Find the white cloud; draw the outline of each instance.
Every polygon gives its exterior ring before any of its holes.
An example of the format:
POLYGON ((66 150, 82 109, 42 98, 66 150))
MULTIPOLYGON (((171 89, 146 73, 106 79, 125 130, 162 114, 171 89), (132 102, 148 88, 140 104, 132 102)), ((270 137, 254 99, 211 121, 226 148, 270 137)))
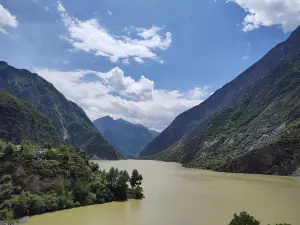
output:
POLYGON ((16 28, 18 26, 18 22, 15 16, 13 15, 5 8, 0 4, 0 32, 6 34, 7 34, 7 31, 3 28, 5 27, 9 27, 16 28))
POLYGON ((165 35, 161 36, 157 33, 150 38, 134 38, 127 36, 118 36, 110 33, 101 25, 97 19, 91 19, 84 21, 71 17, 61 3, 58 1, 58 11, 60 14, 63 22, 68 31, 68 35, 65 40, 69 41, 75 49, 92 53, 97 56, 101 56, 109 58, 112 62, 116 62, 120 59, 129 59, 134 57, 138 57, 144 59, 160 60, 159 56, 156 55, 155 50, 159 49, 164 50, 168 49, 171 45, 172 41, 172 34, 166 31, 165 35))
POLYGON ((248 59, 248 55, 247 57, 246 55, 242 57, 242 60, 247 60, 248 59))
POLYGON ((163 28, 155 26, 152 26, 152 27, 148 29, 142 28, 137 28, 138 33, 136 34, 139 36, 145 38, 143 39, 148 39, 153 37, 157 35, 159 31, 161 31, 163 28))
POLYGON ((50 12, 50 8, 47 6, 45 6, 44 9, 45 11, 50 12))
MULTIPOLYGON (((57 3, 59 5, 57 6, 58 12, 62 13, 66 13, 66 9, 64 7, 59 0, 57 3)), ((68 16, 67 14, 66 16, 68 16)))
POLYGON ((143 64, 144 62, 144 60, 138 57, 134 57, 134 61, 138 63, 143 64))
POLYGON ((104 80, 104 81, 110 88, 111 90, 115 91, 124 96, 142 100, 145 100, 152 99, 153 95, 154 87, 154 82, 142 76, 141 77, 139 81, 136 81, 129 76, 125 76, 123 71, 118 67, 114 68, 110 71, 99 76, 104 80))
POLYGON ((259 28, 262 26, 270 27, 269 26, 277 25, 281 27, 285 31, 283 32, 288 32, 294 30, 300 23, 300 0, 228 0, 225 2, 234 2, 244 9, 247 14, 244 20, 243 24, 244 26, 243 31, 247 32, 259 28))
POLYGON ((65 72, 56 70, 42 69, 35 69, 36 72, 50 82, 70 100, 74 101, 84 109, 87 114, 92 120, 104 116, 109 115, 115 118, 122 118, 131 122, 140 123, 152 129, 161 130, 165 128, 177 115, 190 108, 200 103, 211 94, 206 85, 204 88, 196 87, 192 90, 185 92, 181 92, 177 90, 158 90, 154 88, 154 82, 143 76, 137 81, 129 76, 125 76, 123 71, 117 67, 105 73, 96 71, 84 70, 78 70, 65 72), (84 76, 92 74, 99 78, 87 81, 84 76))
POLYGON ((200 99, 206 99, 207 97, 208 96, 212 94, 212 93, 209 92, 210 86, 207 86, 207 85, 203 87, 193 87, 195 88, 187 92, 186 97, 189 99, 195 100, 200 99))
POLYGON ((107 10, 107 14, 110 15, 112 15, 112 12, 109 10, 107 10))
POLYGON ((130 64, 129 59, 127 58, 125 59, 124 60, 123 58, 122 63, 127 65, 130 64))

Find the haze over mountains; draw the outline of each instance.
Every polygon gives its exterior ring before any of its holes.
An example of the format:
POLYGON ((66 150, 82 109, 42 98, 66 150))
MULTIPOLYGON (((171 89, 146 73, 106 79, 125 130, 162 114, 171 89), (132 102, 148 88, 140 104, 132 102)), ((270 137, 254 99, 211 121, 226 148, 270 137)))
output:
POLYGON ((134 157, 138 155, 143 148, 159 134, 159 133, 153 130, 150 130, 144 126, 139 124, 134 124, 129 122, 122 119, 117 119, 115 120, 111 117, 107 116, 98 119, 93 122, 96 128, 101 132, 105 139, 117 149, 123 156, 130 157, 134 157))
MULTIPOLYGON (((8 92, 13 95, 30 103, 38 109, 43 114, 47 116, 53 127, 54 131, 59 137, 59 142, 82 148, 91 157, 95 155, 99 158, 112 159, 118 159, 119 155, 112 146, 108 143, 94 126, 85 113, 78 105, 68 100, 51 84, 36 74, 24 69, 18 69, 8 65, 6 62, 0 62, 0 90, 8 92)), ((43 138, 39 142, 44 143, 43 138)), ((36 126, 39 124, 29 124, 36 126)), ((25 126, 26 119, 23 125, 25 126)), ((51 139, 52 135, 48 137, 51 139)), ((49 142, 53 142, 50 139, 49 142)))
POLYGON ((184 163, 188 166, 193 166, 226 171, 264 173, 291 174, 300 163, 299 154, 299 133, 300 129, 299 125, 300 107, 299 99, 300 87, 299 79, 300 75, 299 71, 300 39, 300 27, 298 27, 286 41, 277 45, 260 60, 232 81, 221 88, 205 101, 199 105, 179 115, 162 133, 146 146, 140 155, 151 158, 184 163), (255 154, 254 158, 248 155, 255 154), (292 140, 288 140, 289 135, 292 140))

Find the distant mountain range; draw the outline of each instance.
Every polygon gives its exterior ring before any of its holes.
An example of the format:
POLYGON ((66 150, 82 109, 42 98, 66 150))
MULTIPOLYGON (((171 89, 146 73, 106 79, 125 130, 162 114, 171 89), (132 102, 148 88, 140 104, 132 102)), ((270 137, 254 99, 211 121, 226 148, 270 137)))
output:
MULTIPOLYGON (((13 102, 9 105, 4 105, 5 109, 10 111, 15 119, 12 124, 2 125, 3 129, 18 129, 23 126, 26 128, 18 135, 15 131, 16 137, 11 137, 3 131, 1 138, 5 138, 9 140, 19 140, 22 138, 28 138, 45 144, 45 141, 55 143, 63 143, 82 148, 91 157, 95 155, 99 158, 112 159, 120 158, 117 152, 103 137, 86 115, 84 111, 76 104, 68 100, 51 84, 36 74, 24 69, 18 69, 10 66, 5 62, 0 62, 0 91, 5 91, 33 105, 39 112, 35 112, 30 105, 25 103, 10 96, 8 98, 13 102), (57 141, 55 136, 51 135, 47 136, 49 140, 45 140, 44 134, 52 132, 48 128, 40 134, 36 126, 42 126, 41 122, 43 118, 42 114, 46 117, 44 126, 48 126, 49 120, 59 140, 57 141), (24 121, 19 117, 28 112, 36 113, 24 117, 24 121), (18 110, 23 110, 20 112, 13 112, 17 107, 10 107, 10 105, 18 105, 18 110), (25 134, 25 132, 32 132, 32 134, 25 134), (37 135, 36 138, 32 136, 37 135), (13 103, 14 100, 17 104, 13 103), (19 124, 23 122, 25 124, 19 124)), ((6 120, 10 119, 8 114, 6 120)))
POLYGON ((260 60, 232 81, 218 90, 205 101, 180 115, 157 137, 140 153, 140 157, 180 162, 191 167, 198 167, 223 171, 277 174, 291 174, 299 167, 300 163, 300 27, 298 27, 286 41, 277 45, 260 60))
POLYGON ((158 132, 149 129, 139 124, 134 124, 126 121, 122 119, 118 119, 114 120, 112 117, 106 116, 98 119, 93 122, 97 129, 102 133, 106 140, 107 140, 122 154, 127 157, 133 157, 138 155, 143 148, 159 134, 158 132))

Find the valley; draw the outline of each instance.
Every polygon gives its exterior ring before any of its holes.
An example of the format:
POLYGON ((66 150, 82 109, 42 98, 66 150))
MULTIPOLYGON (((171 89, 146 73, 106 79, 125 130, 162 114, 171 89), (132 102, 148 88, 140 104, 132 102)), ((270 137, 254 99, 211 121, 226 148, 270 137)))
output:
POLYGON ((55 1, 25 0, 19 1, 1 0, 0 5, 0 224, 9 225, 23 224, 32 225, 200 225, 300 225, 300 182, 300 0, 258 0, 162 1, 158 0, 144 1, 55 1))

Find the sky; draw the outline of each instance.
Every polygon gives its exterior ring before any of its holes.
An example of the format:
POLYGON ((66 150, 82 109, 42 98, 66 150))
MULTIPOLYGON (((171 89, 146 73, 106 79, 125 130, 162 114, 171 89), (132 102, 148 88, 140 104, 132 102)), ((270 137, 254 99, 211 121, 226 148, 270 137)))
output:
POLYGON ((83 1, 63 0, 58 1, 46 0, 0 0, 0 59, 18 68, 24 68, 37 73, 51 83, 70 100, 82 107, 91 120, 108 115, 135 123, 139 123, 161 132, 178 115, 208 98, 213 92, 230 81, 258 60, 278 43, 284 41, 300 23, 300 0, 190 0, 186 1, 154 0, 87 0, 83 1))

